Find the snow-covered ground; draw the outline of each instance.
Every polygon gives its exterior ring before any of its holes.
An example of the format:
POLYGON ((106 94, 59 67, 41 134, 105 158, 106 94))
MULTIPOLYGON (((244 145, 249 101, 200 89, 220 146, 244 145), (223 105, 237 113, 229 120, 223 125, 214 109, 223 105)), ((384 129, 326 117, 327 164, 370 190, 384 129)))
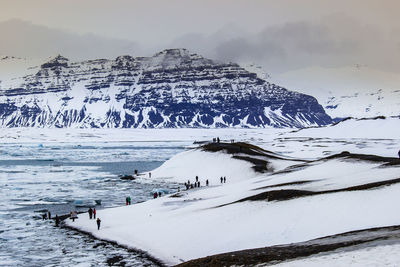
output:
MULTIPOLYGON (((398 266, 399 262, 399 254, 400 244, 387 244, 382 246, 368 247, 351 251, 340 251, 332 253, 321 253, 322 255, 295 260, 273 265, 276 267, 318 267, 322 266, 339 267, 349 266, 356 267, 365 267, 388 266, 398 266)), ((268 266, 272 266, 270 265, 260 265, 257 267, 268 266)))
MULTIPOLYGON (((386 120, 348 121, 329 128, 303 130, 295 133, 265 130, 183 130, 157 130, 157 137, 173 135, 170 139, 179 138, 191 138, 198 141, 207 140, 217 136, 225 140, 232 139, 251 142, 278 153, 282 159, 270 159, 269 173, 256 173, 249 162, 236 159, 224 152, 207 152, 196 149, 189 150, 173 157, 157 169, 152 171, 152 179, 182 182, 189 180, 194 183, 195 176, 199 176, 202 187, 183 191, 173 196, 169 195, 139 204, 99 211, 98 216, 102 221, 101 229, 97 230, 96 223, 84 213, 76 222, 66 222, 72 226, 91 233, 101 239, 112 240, 127 246, 141 249, 171 265, 192 259, 225 252, 305 241, 316 238, 356 230, 395 225, 400 224, 400 214, 398 210, 400 184, 396 183, 367 190, 349 191, 341 191, 274 201, 261 200, 255 201, 240 201, 245 198, 275 190, 303 190, 315 192, 345 188, 399 178, 398 174, 400 169, 397 165, 385 165, 381 163, 343 157, 306 162, 295 162, 293 158, 312 159, 346 150, 352 153, 359 153, 376 154, 386 156, 397 156, 400 140, 393 132, 400 128, 398 119, 386 120), (351 126, 355 129, 362 127, 359 135, 347 135, 346 131, 351 131, 351 126), (226 176, 228 182, 221 184, 219 180, 220 176, 226 176), (209 187, 204 187, 206 178, 211 182, 209 187)), ((134 139, 140 136, 151 139, 150 135, 151 131, 144 130, 138 135, 125 135, 134 139)))

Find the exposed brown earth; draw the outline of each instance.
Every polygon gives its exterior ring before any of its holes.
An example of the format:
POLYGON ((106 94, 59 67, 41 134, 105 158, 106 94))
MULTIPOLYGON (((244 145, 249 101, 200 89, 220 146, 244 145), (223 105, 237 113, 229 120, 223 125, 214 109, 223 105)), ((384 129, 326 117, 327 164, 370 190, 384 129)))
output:
POLYGON ((375 246, 380 242, 384 242, 388 240, 395 240, 400 241, 400 225, 387 227, 374 228, 338 234, 304 242, 253 249, 244 250, 219 254, 189 261, 178 265, 180 267, 210 267, 233 266, 254 266, 258 264, 273 264, 293 259, 314 255, 323 252, 333 251, 341 248, 356 249, 360 247, 356 245, 371 246, 375 246))

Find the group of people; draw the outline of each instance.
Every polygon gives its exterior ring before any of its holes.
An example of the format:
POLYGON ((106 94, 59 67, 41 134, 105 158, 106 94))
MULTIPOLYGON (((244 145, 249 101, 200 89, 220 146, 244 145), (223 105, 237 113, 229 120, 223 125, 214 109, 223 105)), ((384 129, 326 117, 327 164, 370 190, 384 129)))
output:
POLYGON ((214 144, 215 142, 220 143, 220 138, 218 137, 214 138, 213 139, 214 144))
POLYGON ((92 210, 91 206, 88 211, 89 217, 89 219, 92 219, 92 216, 95 220, 96 218, 96 210, 94 207, 92 210))
MULTIPOLYGON (((89 217, 90 221, 92 219, 96 219, 97 227, 99 231, 100 227, 101 222, 100 218, 96 218, 97 213, 96 208, 93 208, 92 210, 91 206, 88 210, 89 217)), ((70 214, 70 220, 71 218, 73 222, 78 218, 77 213, 76 211, 71 211, 70 214)), ((56 226, 58 226, 59 222, 58 216, 56 214, 56 226)))
POLYGON ((162 195, 161 191, 156 192, 158 191, 154 192, 153 197, 154 199, 158 197, 161 197, 162 195))
MULTIPOLYGON (((47 219, 51 220, 52 218, 51 212, 49 210, 47 213, 43 213, 42 216, 42 220, 47 220, 47 219)), ((55 221, 55 226, 59 226, 60 222, 60 220, 57 214, 56 215, 54 219, 55 221)))
MULTIPOLYGON (((184 184, 186 188, 186 190, 187 190, 195 188, 200 187, 200 183, 199 178, 197 175, 195 178, 195 182, 193 183, 191 183, 189 179, 186 184, 186 181, 184 184)), ((208 178, 206 181, 206 186, 210 185, 209 184, 208 178)))
POLYGON ((51 218, 51 213, 49 210, 46 214, 46 212, 42 214, 42 220, 52 219, 51 218))
MULTIPOLYGON (((95 219, 97 220, 96 221, 98 229, 99 231, 101 222, 100 218, 98 218, 96 219, 96 209, 94 207, 92 210, 91 206, 88 211, 89 217, 89 219, 93 219, 91 218, 95 219)), ((129 196, 129 200, 130 202, 130 198, 129 196)))
MULTIPOLYGON (((193 183, 191 183, 189 179, 187 182, 184 183, 184 184, 186 188, 186 190, 187 190, 195 188, 200 187, 200 183, 199 178, 198 176, 195 177, 196 181, 193 183)), ((221 184, 224 183, 226 183, 226 176, 220 177, 221 184)), ((205 183, 206 186, 209 186, 209 180, 207 179, 205 183)))

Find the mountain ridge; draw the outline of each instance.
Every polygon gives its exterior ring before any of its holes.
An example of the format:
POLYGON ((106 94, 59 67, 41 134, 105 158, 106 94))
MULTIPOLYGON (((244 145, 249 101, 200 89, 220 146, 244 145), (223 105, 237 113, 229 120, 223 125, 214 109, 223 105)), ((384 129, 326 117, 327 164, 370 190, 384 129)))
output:
POLYGON ((291 91, 262 79, 255 73, 250 72, 234 63, 219 62, 191 53, 185 49, 166 49, 150 57, 119 56, 115 60, 101 59, 73 62, 60 55, 56 56, 36 67, 28 74, 17 78, 2 80, 0 75, 0 127, 61 127, 132 128, 195 127, 213 128, 226 127, 300 127, 326 125, 333 121, 314 97, 291 91))

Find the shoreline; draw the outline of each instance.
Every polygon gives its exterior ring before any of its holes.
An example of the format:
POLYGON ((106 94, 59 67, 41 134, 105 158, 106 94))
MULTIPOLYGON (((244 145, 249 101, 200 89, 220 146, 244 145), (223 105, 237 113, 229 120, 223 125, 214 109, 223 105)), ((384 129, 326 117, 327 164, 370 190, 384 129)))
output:
POLYGON ((368 246, 369 243, 394 240, 395 239, 400 240, 400 225, 395 225, 383 227, 378 227, 353 231, 346 232, 314 239, 302 242, 278 245, 234 251, 206 256, 172 265, 168 265, 161 260, 147 252, 138 248, 133 248, 111 240, 99 238, 92 234, 91 232, 82 230, 66 224, 64 221, 70 217, 67 215, 63 215, 62 222, 59 227, 66 229, 82 234, 91 238, 97 240, 125 249, 129 252, 134 253, 140 257, 149 260, 156 265, 162 267, 174 266, 179 267, 212 267, 237 265, 244 266, 253 266, 259 264, 275 264, 304 257, 314 256, 324 252, 329 253, 339 249, 352 249, 357 250, 357 246, 364 245, 368 246))
MULTIPOLYGON (((99 238, 93 235, 91 232, 82 230, 78 228, 76 228, 65 223, 65 220, 69 219, 69 215, 61 215, 63 216, 59 216, 61 222, 59 227, 62 228, 70 230, 84 235, 89 237, 95 240, 103 241, 116 247, 119 247, 127 250, 128 252, 132 253, 132 252, 139 256, 140 258, 144 258, 152 262, 156 265, 160 267, 167 267, 168 265, 163 262, 159 259, 145 251, 137 248, 133 248, 125 245, 120 244, 117 242, 110 240, 99 238)), ((85 212, 81 212, 83 213, 78 213, 80 214, 87 213, 85 212)))

